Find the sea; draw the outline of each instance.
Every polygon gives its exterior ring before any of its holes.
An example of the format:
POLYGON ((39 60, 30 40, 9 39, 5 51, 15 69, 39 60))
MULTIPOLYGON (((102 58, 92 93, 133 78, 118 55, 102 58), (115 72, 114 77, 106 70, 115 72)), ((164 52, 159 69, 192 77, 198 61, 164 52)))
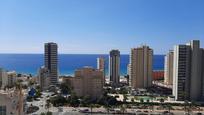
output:
MULTIPOLYGON (((32 74, 33 76, 37 75, 37 71, 38 71, 40 67, 44 65, 44 55, 42 54, 0 54, 0 68, 2 68, 9 71, 16 71, 17 73, 26 74, 32 74)), ((94 68, 98 67, 97 66, 97 58, 100 57, 104 57, 105 59, 105 66, 106 76, 108 73, 108 61, 109 55, 105 54, 59 54, 58 57, 58 63, 59 65, 58 70, 60 75, 73 75, 74 71, 85 66, 90 66, 94 68)), ((153 58, 153 70, 163 70, 164 68, 164 55, 154 55, 153 58)), ((123 54, 120 58, 121 63, 120 68, 120 72, 122 76, 126 75, 127 73, 127 66, 129 62, 129 55, 123 54)))

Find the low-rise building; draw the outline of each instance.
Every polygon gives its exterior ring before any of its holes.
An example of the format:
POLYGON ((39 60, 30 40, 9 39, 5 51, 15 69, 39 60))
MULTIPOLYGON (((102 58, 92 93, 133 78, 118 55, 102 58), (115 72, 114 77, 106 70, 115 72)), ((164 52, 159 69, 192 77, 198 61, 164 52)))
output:
POLYGON ((15 71, 9 71, 7 72, 8 82, 8 86, 11 87, 15 85, 17 74, 15 71))
POLYGON ((103 72, 97 69, 94 69, 90 67, 84 67, 84 68, 76 70, 75 72, 75 76, 73 77, 67 77, 63 78, 63 82, 69 83, 75 92, 77 96, 89 96, 93 98, 97 98, 101 96, 103 88, 103 72))
POLYGON ((43 66, 39 69, 38 74, 38 80, 41 90, 47 90, 49 86, 50 83, 48 82, 50 81, 49 78, 50 77, 49 70, 43 66))
POLYGON ((153 73, 152 77, 153 76, 152 80, 154 81, 157 80, 163 80, 164 78, 164 71, 162 70, 154 70, 153 73))
POLYGON ((15 71, 10 71, 6 72, 5 70, 1 69, 0 71, 1 83, 2 85, 1 86, 2 88, 7 87, 13 87, 15 84, 17 75, 15 71))

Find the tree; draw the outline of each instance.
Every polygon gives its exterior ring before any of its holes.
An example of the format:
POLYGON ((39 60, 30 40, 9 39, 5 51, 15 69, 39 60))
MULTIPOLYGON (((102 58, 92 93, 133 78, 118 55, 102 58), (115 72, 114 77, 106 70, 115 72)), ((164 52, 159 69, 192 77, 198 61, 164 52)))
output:
POLYGON ((134 103, 134 98, 131 98, 131 102, 134 103))
POLYGON ((68 99, 68 103, 69 101, 70 105, 74 106, 78 106, 80 103, 79 98, 77 97, 75 92, 72 92, 70 97, 68 99))
POLYGON ((123 102, 126 103, 128 98, 127 99, 127 95, 124 94, 123 97, 123 102))
POLYGON ((142 97, 140 100, 140 103, 144 103, 144 99, 142 97))
POLYGON ((53 106, 57 107, 55 106, 62 106, 67 103, 67 102, 66 98, 60 95, 56 95, 58 96, 52 97, 51 96, 50 101, 53 105, 53 106))
POLYGON ((159 105, 163 108, 164 108, 163 103, 164 103, 164 99, 162 98, 159 100, 161 105, 159 105))
POLYGON ((63 83, 59 85, 61 86, 60 87, 62 94, 65 94, 66 95, 71 92, 71 87, 69 83, 63 83))
POLYGON ((83 106, 89 106, 90 103, 91 105, 91 97, 87 95, 83 97, 81 101, 81 104, 83 104, 83 106))
POLYGON ((121 87, 119 91, 120 94, 128 94, 128 90, 124 87, 121 87))
POLYGON ((126 107, 127 108, 125 104, 124 104, 120 106, 120 110, 121 110, 124 115, 126 111, 126 107))
POLYGON ((152 111, 154 111, 154 105, 151 101, 149 104, 149 109, 152 111))
POLYGON ((91 115, 93 110, 94 105, 92 104, 89 105, 91 111, 91 115))
POLYGON ((108 105, 106 105, 104 106, 107 111, 108 115, 110 111, 110 106, 108 105))
POLYGON ((187 110, 189 112, 188 108, 189 104, 188 100, 185 100, 184 103, 184 109, 185 113, 187 110))
POLYGON ((43 111, 40 115, 46 115, 43 111))
POLYGON ((170 113, 172 108, 171 104, 167 104, 166 106, 168 110, 169 114, 170 113))
POLYGON ((40 89, 36 89, 35 99, 36 98, 37 98, 41 97, 42 93, 41 93, 40 89))
POLYGON ((160 103, 164 103, 164 99, 162 97, 160 100, 160 103))
POLYGON ((116 103, 118 102, 116 98, 112 96, 109 96, 107 99, 108 104, 113 106, 118 104, 116 103))
POLYGON ((49 109, 51 106, 50 100, 47 100, 46 103, 45 108, 46 106, 46 110, 47 108, 49 113, 49 109))
POLYGON ((34 85, 34 81, 30 80, 29 81, 28 85, 30 86, 34 85))
POLYGON ((52 112, 47 112, 47 114, 45 115, 52 115, 52 112))

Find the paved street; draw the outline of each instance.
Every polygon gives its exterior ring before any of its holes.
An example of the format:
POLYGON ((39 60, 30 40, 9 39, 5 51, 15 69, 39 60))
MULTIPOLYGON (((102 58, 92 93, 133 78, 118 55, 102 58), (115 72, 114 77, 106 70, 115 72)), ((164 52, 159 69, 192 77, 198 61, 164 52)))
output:
MULTIPOLYGON (((78 112, 81 111, 85 110, 89 112, 91 111, 90 108, 84 107, 76 107, 78 108, 70 107, 58 107, 60 108, 54 107, 50 107, 52 108, 49 108, 49 111, 53 112, 53 115, 83 115, 86 113, 82 113, 78 112)), ((51 96, 51 93, 43 93, 42 98, 39 98, 39 101, 27 102, 28 107, 29 106, 32 104, 34 106, 38 106, 39 108, 40 109, 36 112, 28 115, 36 115, 36 114, 38 115, 43 112, 47 112, 48 110, 48 109, 45 108, 47 97, 47 96, 51 96)), ((135 115, 139 115, 140 113, 144 113, 148 115, 155 113, 153 114, 161 114, 166 110, 156 110, 152 112, 148 109, 126 109, 126 112, 129 113, 135 113, 135 115)), ((107 110, 105 108, 101 107, 99 108, 94 108, 93 107, 92 112, 96 112, 107 113, 107 110)), ((176 110, 178 111, 170 111, 172 112, 176 115, 184 115, 184 111, 180 111, 176 110)), ((121 110, 119 109, 121 108, 115 108, 114 110, 110 110, 110 113, 114 113, 121 110)), ((194 114, 196 113, 198 112, 194 112, 194 114)), ((203 113, 204 115, 204 112, 202 112, 203 113)), ((101 114, 96 114, 99 115, 101 114)))

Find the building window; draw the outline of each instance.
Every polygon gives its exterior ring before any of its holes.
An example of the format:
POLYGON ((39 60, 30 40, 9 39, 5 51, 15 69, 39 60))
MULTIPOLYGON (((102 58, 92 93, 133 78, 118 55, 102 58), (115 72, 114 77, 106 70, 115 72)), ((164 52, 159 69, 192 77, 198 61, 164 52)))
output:
POLYGON ((0 106, 0 115, 6 115, 6 106, 0 106))

